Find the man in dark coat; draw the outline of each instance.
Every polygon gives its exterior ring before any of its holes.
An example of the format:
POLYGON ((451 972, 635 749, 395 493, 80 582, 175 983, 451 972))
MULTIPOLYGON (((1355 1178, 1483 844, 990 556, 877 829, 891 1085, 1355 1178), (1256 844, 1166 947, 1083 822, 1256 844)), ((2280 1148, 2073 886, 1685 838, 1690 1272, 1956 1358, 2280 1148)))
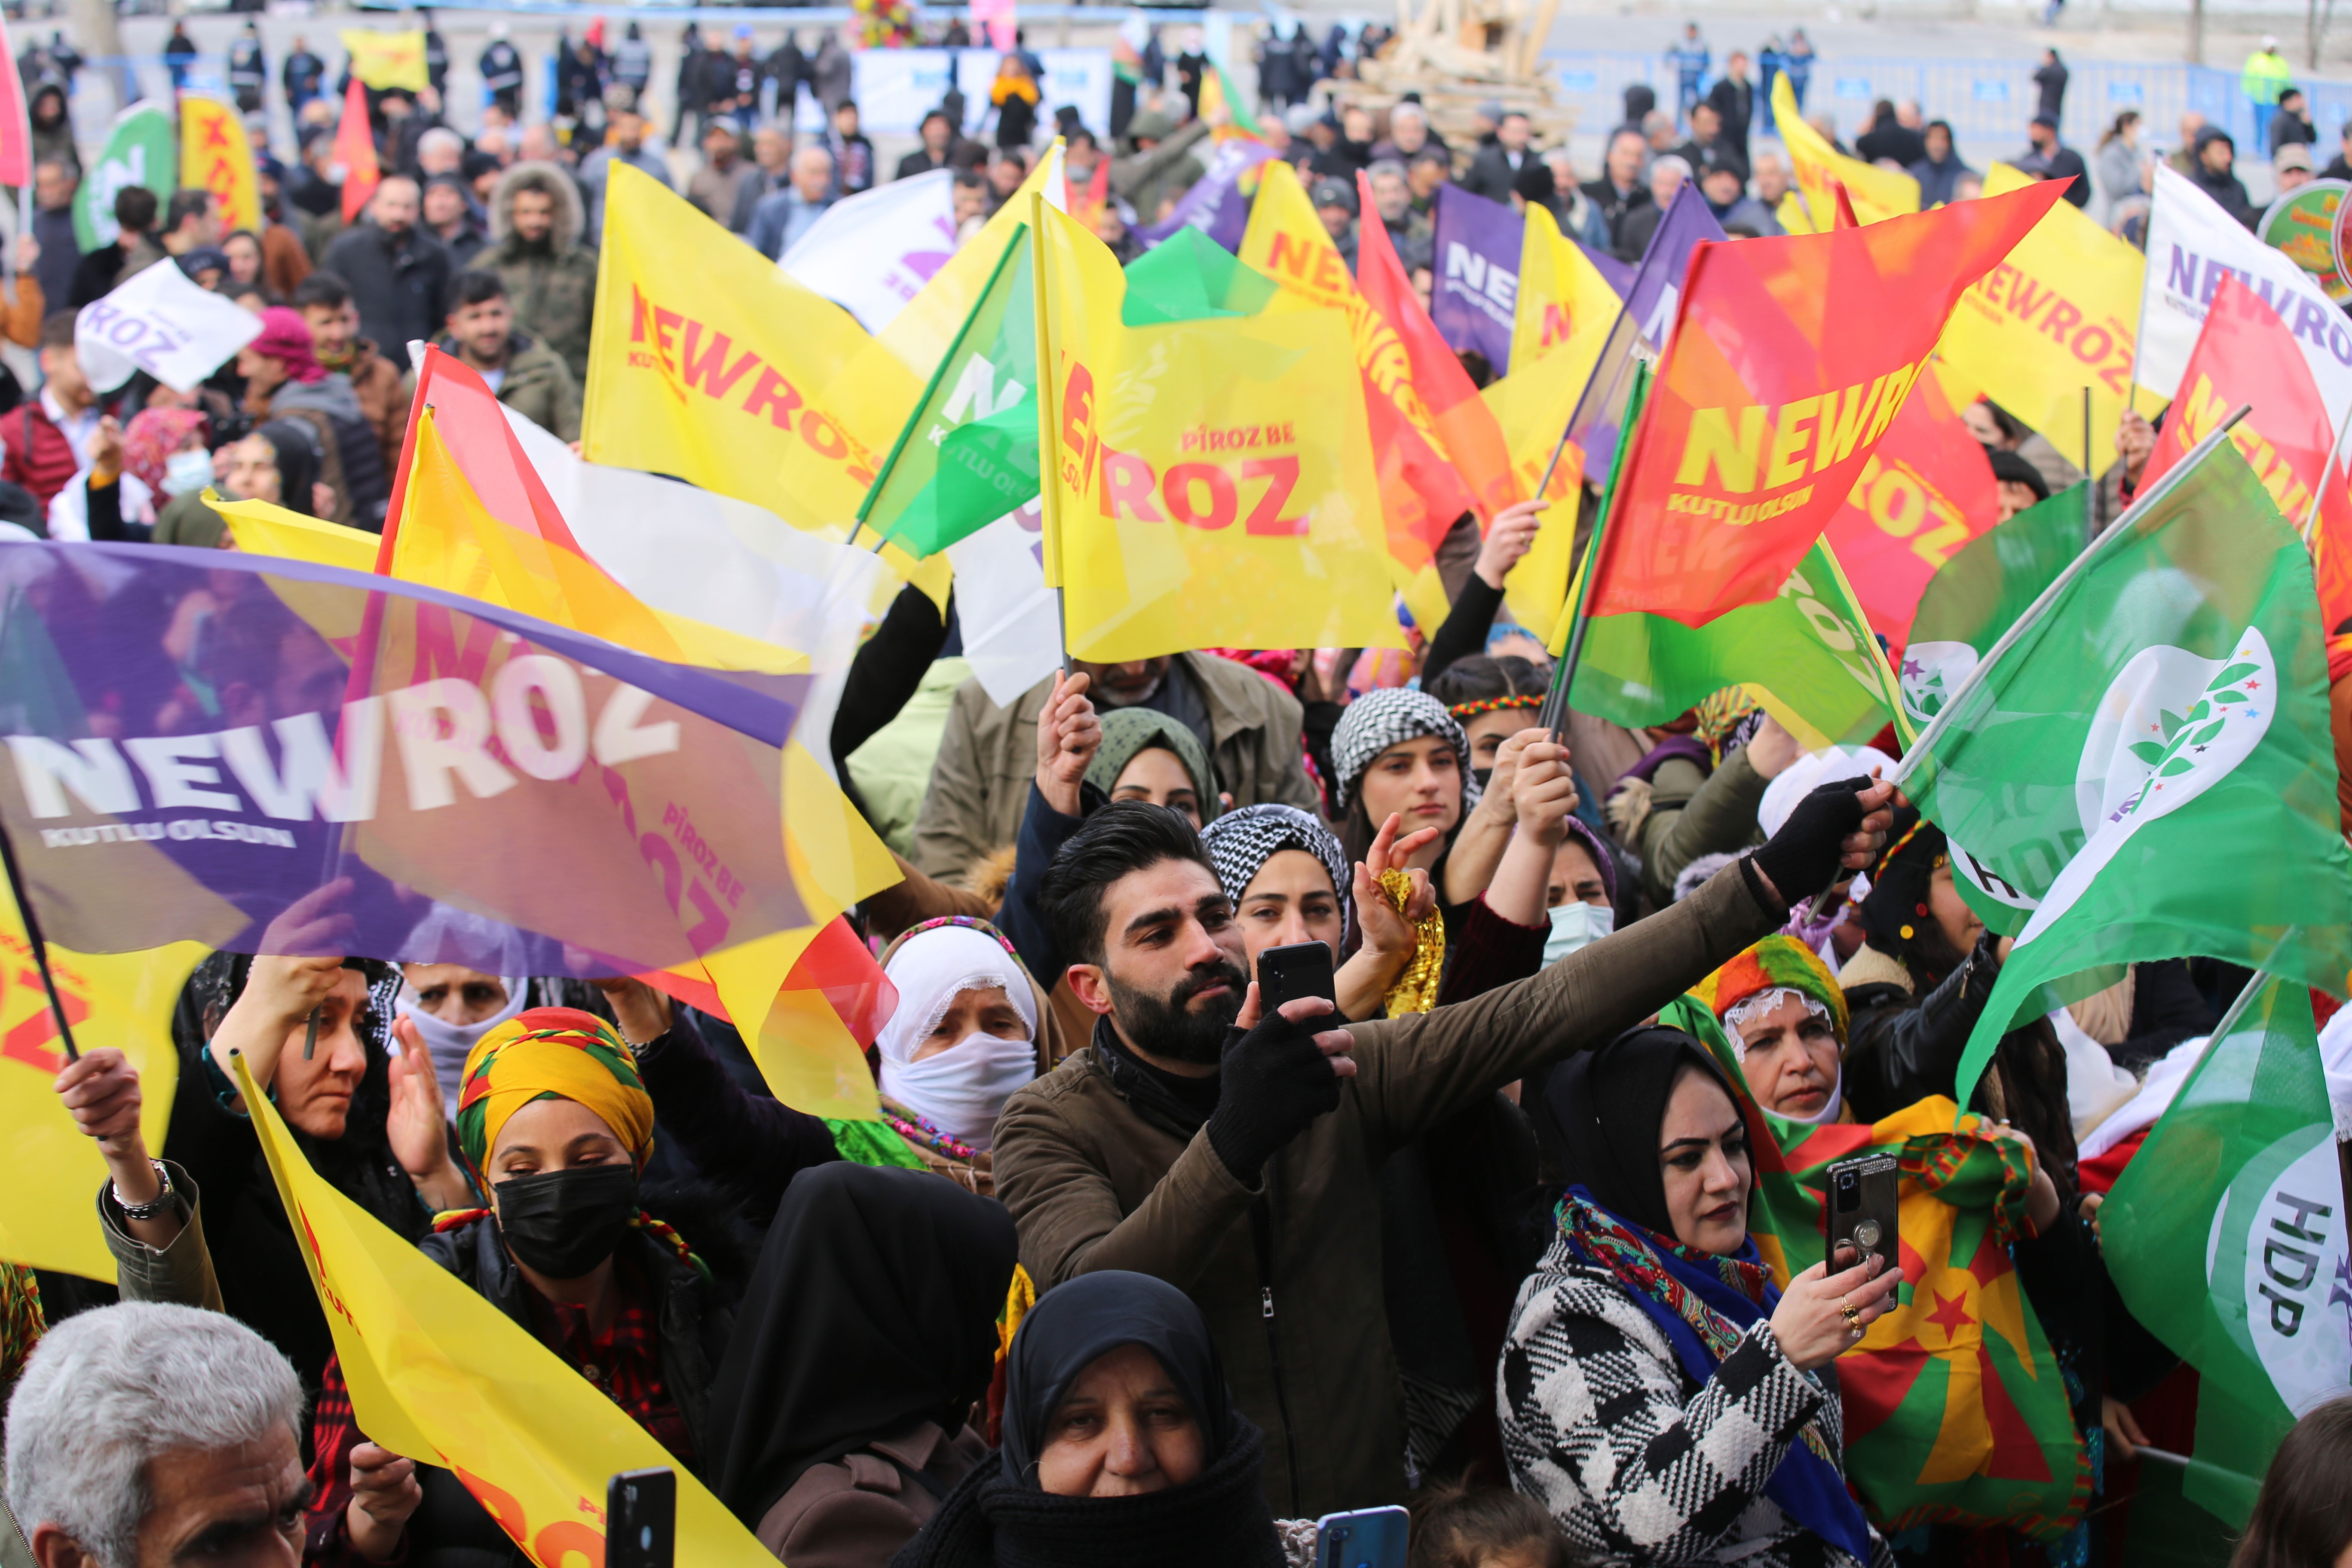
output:
MULTIPOLYGON (((2037 114, 2030 124, 2031 153, 2015 162, 2018 169, 2039 179, 2073 179, 2063 198, 2079 208, 2088 203, 2090 182, 2084 162, 2080 153, 2060 142, 2056 120, 2051 116, 2037 114)), ((2238 186, 2238 200, 2242 205, 2246 201, 2242 186, 2238 186)), ((2200 132, 2197 145, 2201 149, 2206 143, 2206 133, 2200 132)), ((2227 142, 2226 134, 2214 130, 2211 133, 2227 142)))
POLYGON ((1727 57, 1724 74, 1713 86, 1707 98, 1719 118, 1718 139, 1737 155, 1741 169, 1747 168, 1749 160, 1748 139, 1754 111, 1755 88, 1748 77, 1748 58, 1744 51, 1734 50, 1727 57))
POLYGON ((1464 189, 1495 201, 1507 203, 1522 165, 1537 160, 1530 147, 1530 125, 1524 111, 1507 110, 1496 122, 1495 143, 1480 148, 1461 183, 1464 189))
POLYGON ((445 317, 452 268, 448 252, 419 226, 420 194, 417 183, 402 175, 385 179, 373 194, 365 220, 336 237, 327 250, 322 265, 346 281, 360 310, 362 334, 380 344, 395 363, 405 365, 407 343, 436 336, 445 317))

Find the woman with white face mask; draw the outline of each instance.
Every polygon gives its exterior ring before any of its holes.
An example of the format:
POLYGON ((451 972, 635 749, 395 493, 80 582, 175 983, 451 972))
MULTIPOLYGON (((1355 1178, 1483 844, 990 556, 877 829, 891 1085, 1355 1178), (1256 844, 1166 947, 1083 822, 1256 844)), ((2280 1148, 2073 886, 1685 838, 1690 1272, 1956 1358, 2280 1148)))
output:
POLYGON ((497 976, 451 963, 410 963, 402 965, 403 983, 396 1004, 397 1016, 424 1040, 440 1083, 446 1115, 455 1118, 467 1056, 484 1035, 530 1005, 528 978, 497 976))
POLYGON ((898 1006, 875 1040, 882 1109, 893 1128, 925 1165, 983 1195, 992 1195, 990 1150, 996 1118, 1011 1095, 1046 1070, 1038 1032, 1045 1000, 1008 942, 988 923, 963 916, 918 924, 899 938, 884 954, 884 969, 898 994, 898 1006))
POLYGON ((1546 894, 1549 929, 1544 945, 1544 961, 1547 965, 1591 942, 1614 932, 1616 888, 1616 861, 1596 832, 1581 820, 1570 816, 1563 818, 1563 833, 1555 852, 1546 894))

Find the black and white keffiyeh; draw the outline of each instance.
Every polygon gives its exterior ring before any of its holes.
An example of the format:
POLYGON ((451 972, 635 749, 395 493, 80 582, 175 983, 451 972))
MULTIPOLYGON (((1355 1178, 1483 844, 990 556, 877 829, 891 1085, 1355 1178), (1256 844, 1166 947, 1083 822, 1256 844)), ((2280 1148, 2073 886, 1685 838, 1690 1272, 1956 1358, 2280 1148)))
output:
POLYGON ((1222 816, 1203 827, 1201 837, 1225 894, 1238 906, 1251 882, 1272 856, 1285 849, 1305 850, 1322 863, 1331 878, 1343 916, 1342 952, 1352 946, 1355 934, 1355 915, 1349 867, 1340 841, 1318 817, 1297 807, 1276 803, 1245 807, 1222 816))
POLYGON ((1335 809, 1344 812, 1359 781, 1381 752, 1402 742, 1431 734, 1445 738, 1454 748, 1462 776, 1462 806, 1465 813, 1479 795, 1472 776, 1465 732, 1445 706, 1423 692, 1403 688, 1384 688, 1369 692, 1347 705, 1331 742, 1337 778, 1335 809))

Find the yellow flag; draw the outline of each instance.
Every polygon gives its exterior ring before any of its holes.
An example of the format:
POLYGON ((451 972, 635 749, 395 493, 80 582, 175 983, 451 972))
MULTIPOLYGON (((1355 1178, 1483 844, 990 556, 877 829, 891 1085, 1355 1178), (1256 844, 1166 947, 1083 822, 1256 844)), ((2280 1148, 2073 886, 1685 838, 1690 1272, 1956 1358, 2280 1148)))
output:
POLYGON ((1510 351, 1514 374, 1574 337, 1592 342, 1596 355, 1601 338, 1589 336, 1595 323, 1604 337, 1623 303, 1579 245, 1562 236, 1549 207, 1531 202, 1527 208, 1510 351))
POLYGON ((1066 647, 1075 658, 1114 662, 1201 647, 1401 647, 1390 595, 1384 531, 1356 361, 1345 318, 1336 310, 1291 310, 1129 330, 1120 321, 1126 279, 1112 254, 1081 225, 1033 197, 1040 376, 1040 443, 1053 474, 1045 489, 1047 579, 1063 586, 1066 647))
MULTIPOLYGON (((94 1201, 106 1170, 94 1141, 79 1131, 51 1085, 66 1064, 50 1007, 13 900, 0 899, 0 1259, 112 1283, 117 1267, 106 1246, 94 1201)), ((162 1151, 175 1089, 177 1063, 170 1024, 182 985, 209 950, 195 942, 183 942, 145 952, 89 956, 49 946, 47 955, 79 1049, 120 1047, 141 1077, 142 1132, 150 1151, 162 1151)))
POLYGON ((877 468, 921 390, 921 382, 845 311, 787 277, 736 237, 642 172, 616 163, 610 175, 583 428, 583 457, 593 462, 666 474, 766 507, 796 527, 845 538, 877 468))
MULTIPOLYGON (((1796 183, 1794 214, 1799 221, 1790 233, 1826 232, 1835 226, 1835 203, 1829 181, 1843 181, 1858 219, 1864 224, 1919 210, 1919 186, 1910 175, 1885 169, 1840 153, 1803 119, 1785 73, 1775 76, 1771 100, 1774 119, 1780 138, 1789 153, 1796 183)), ((1793 205, 1784 198, 1780 215, 1785 227, 1793 205)))
POLYGON ((253 554, 289 558, 360 572, 373 572, 380 543, 378 536, 363 531, 305 516, 267 501, 225 501, 208 488, 203 494, 204 502, 222 517, 240 551, 253 554))
POLYGON ((419 93, 429 85, 425 30, 386 31, 343 29, 338 35, 350 57, 351 73, 371 89, 400 89, 419 93))
POLYGON ((635 1422, 521 1326, 318 1176, 240 1057, 236 1077, 328 1320, 359 1428, 373 1442, 413 1459, 448 1469, 540 1568, 591 1568, 604 1562, 605 1482, 617 1471, 665 1466, 677 1471, 677 1556, 679 1563, 772 1568, 775 1560, 698 1480, 635 1422))
POLYGON ((182 140, 179 179, 182 186, 209 190, 219 206, 222 232, 260 228, 260 205, 257 174, 251 148, 243 122, 233 105, 218 100, 183 94, 180 100, 182 140))
MULTIPOLYGON (((2095 467, 2102 467, 2114 450, 2115 435, 2131 395, 2137 322, 2146 269, 2144 254, 2067 202, 2057 202, 2010 254, 1962 296, 1937 349, 1959 378, 2051 438, 2072 461, 2082 462, 2084 388, 2090 393, 2090 447, 2095 467)), ((1995 163, 1988 173, 1986 195, 1996 195, 2036 182, 2019 170, 1995 163)), ((2138 406, 2152 416, 2166 399, 2143 392, 2138 406)))
POLYGON ((1524 361, 1514 353, 1512 373, 1481 392, 1505 436, 1514 467, 1527 494, 1534 494, 1556 449, 1560 454, 1543 495, 1552 502, 1528 551, 1505 577, 1506 604, 1514 620, 1534 630, 1551 626, 1562 609, 1570 579, 1586 456, 1572 441, 1563 446, 1560 440, 1614 324, 1613 315, 1589 315, 1567 342, 1524 361))

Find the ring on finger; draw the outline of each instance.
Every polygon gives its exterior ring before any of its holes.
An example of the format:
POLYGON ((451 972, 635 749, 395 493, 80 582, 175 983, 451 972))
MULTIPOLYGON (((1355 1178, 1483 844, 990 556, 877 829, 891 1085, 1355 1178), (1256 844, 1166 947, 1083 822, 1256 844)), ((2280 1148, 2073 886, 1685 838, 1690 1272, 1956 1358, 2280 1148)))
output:
POLYGON ((1849 1299, 1842 1299, 1839 1304, 1839 1310, 1849 1328, 1859 1328, 1859 1310, 1849 1299))

